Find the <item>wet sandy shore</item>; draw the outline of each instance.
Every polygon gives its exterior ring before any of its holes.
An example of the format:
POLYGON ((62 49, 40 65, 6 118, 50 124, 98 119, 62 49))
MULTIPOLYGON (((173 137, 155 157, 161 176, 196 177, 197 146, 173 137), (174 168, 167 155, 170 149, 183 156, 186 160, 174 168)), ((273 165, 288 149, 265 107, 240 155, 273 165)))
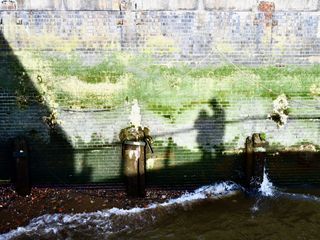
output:
POLYGON ((90 188, 77 189, 69 187, 63 188, 34 187, 30 195, 23 197, 17 195, 12 186, 0 186, 0 234, 7 232, 20 226, 27 225, 31 219, 45 214, 62 213, 74 213, 91 212, 116 207, 126 209, 134 207, 144 207, 151 203, 161 203, 171 198, 175 198, 186 192, 182 190, 173 190, 147 189, 145 198, 133 198, 127 197, 124 190, 114 190, 99 188, 90 189, 90 188))

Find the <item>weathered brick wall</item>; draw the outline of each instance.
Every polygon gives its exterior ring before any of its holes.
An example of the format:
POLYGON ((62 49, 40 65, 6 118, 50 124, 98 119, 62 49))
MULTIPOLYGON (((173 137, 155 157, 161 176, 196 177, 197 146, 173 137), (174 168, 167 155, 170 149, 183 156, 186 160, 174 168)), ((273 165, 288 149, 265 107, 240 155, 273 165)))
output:
MULTIPOLYGON (((306 70, 306 81, 303 69, 295 70, 295 66, 308 66, 319 63, 319 23, 318 0, 292 1, 279 0, 272 3, 253 1, 133 1, 129 3, 114 1, 3 1, 0 13, 1 48, 0 87, 0 179, 9 178, 10 140, 19 135, 25 135, 30 143, 32 177, 34 182, 56 182, 60 183, 83 182, 122 182, 121 144, 118 138, 119 131, 128 125, 132 99, 137 99, 141 108, 142 124, 150 128, 155 139, 154 154, 148 154, 148 184, 200 183, 225 179, 236 179, 242 176, 241 151, 246 137, 255 132, 265 132, 271 144, 283 147, 304 143, 320 144, 319 100, 308 90, 320 88, 317 70, 306 70), (272 101, 281 93, 287 93, 292 111, 287 125, 280 129, 266 115, 272 111, 272 101), (212 67, 229 65, 265 67, 269 66, 286 67, 283 71, 272 75, 273 79, 247 69, 241 70, 234 66, 228 67, 220 73, 200 69, 205 66, 212 67), (60 123, 54 131, 45 125, 45 121, 54 110, 60 123), (174 67, 188 65, 187 70, 175 70, 174 67)), ((270 67, 269 72, 278 71, 270 67)))
POLYGON ((233 63, 251 65, 277 65, 294 64, 305 65, 319 62, 319 42, 318 11, 310 12, 297 11, 264 13, 256 11, 245 12, 225 11, 131 11, 69 11, 65 12, 45 11, 3 11, 1 14, 3 33, 14 50, 67 51, 75 51, 83 55, 89 63, 101 59, 101 54, 109 54, 119 51, 123 51, 135 54, 150 54, 160 63, 170 64, 183 63, 196 65, 227 64, 233 63))

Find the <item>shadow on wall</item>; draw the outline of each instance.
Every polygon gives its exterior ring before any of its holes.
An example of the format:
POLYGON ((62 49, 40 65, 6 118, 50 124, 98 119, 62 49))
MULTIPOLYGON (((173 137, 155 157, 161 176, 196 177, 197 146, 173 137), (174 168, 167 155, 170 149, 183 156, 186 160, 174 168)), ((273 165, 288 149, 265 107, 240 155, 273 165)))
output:
POLYGON ((218 160, 221 157, 224 150, 223 140, 225 129, 225 112, 216 99, 212 99, 209 103, 211 109, 213 113, 211 116, 206 110, 202 109, 199 114, 198 118, 196 121, 194 126, 197 131, 197 142, 202 153, 202 162, 208 162, 208 163, 212 161, 212 154, 213 152, 218 160))
MULTIPOLYGON (((241 152, 227 151, 226 147, 223 143, 226 121, 225 116, 225 112, 220 103, 215 99, 211 99, 208 105, 212 113, 209 113, 208 108, 201 109, 194 124, 194 128, 197 132, 198 151, 194 151, 177 146, 174 142, 172 137, 169 137, 165 147, 164 143, 160 141, 159 146, 155 146, 155 162, 151 168, 147 170, 147 183, 151 183, 162 186, 185 185, 197 185, 208 184, 219 181, 234 181, 245 185, 245 165, 246 163, 245 154, 241 152)), ((306 184, 320 186, 320 148, 312 144, 304 144, 291 147, 277 146, 279 147, 271 146, 267 149, 267 158, 266 167, 268 175, 273 184, 277 186, 300 185, 306 184)))
MULTIPOLYGON (((43 96, 37 89, 32 80, 9 45, 4 36, 0 32, 0 52, 1 56, 0 73, 0 117, 0 179, 10 179, 10 166, 12 162, 11 143, 16 136, 24 136, 29 143, 30 151, 31 181, 38 183, 53 183, 57 184, 74 183, 88 183, 92 182, 93 169, 90 165, 91 151, 97 149, 75 149, 68 137, 60 126, 51 129, 44 123, 43 118, 50 115, 50 107, 43 102, 43 96)), ((209 114, 206 110, 201 110, 194 127, 198 132, 197 140, 201 154, 192 152, 186 152, 182 155, 177 153, 185 150, 177 146, 171 138, 164 154, 165 160, 163 169, 151 173, 150 183, 155 183, 160 179, 161 185, 165 181, 179 184, 187 182, 194 183, 196 178, 201 182, 225 179, 230 179, 226 171, 231 171, 231 161, 223 161, 221 157, 224 149, 222 143, 225 125, 225 112, 216 100, 212 99, 209 104, 213 114, 209 114), (227 170, 223 170, 223 165, 227 170)), ((122 182, 122 175, 113 179, 107 178, 100 182, 122 182)))
POLYGON ((37 89, 24 68, 6 40, 1 31, 0 34, 0 131, 0 180, 5 180, 10 179, 14 174, 12 171, 12 140, 18 136, 22 136, 27 139, 30 156, 30 167, 31 181, 39 183, 56 183, 61 183, 86 182, 90 181, 92 169, 88 166, 87 160, 84 155, 81 173, 75 171, 74 149, 61 127, 50 128, 43 120, 51 114, 50 107, 45 104, 44 97, 37 89))
POLYGON ((291 185, 295 186, 299 185, 306 189, 308 186, 317 186, 317 189, 319 189, 320 181, 320 150, 316 151, 308 149, 300 150, 302 149, 296 149, 285 149, 280 151, 270 152, 267 157, 268 158, 267 167, 268 175, 272 183, 276 184, 278 186, 283 187, 287 187, 291 185))
POLYGON ((241 154, 225 155, 223 153, 225 149, 223 142, 225 131, 225 112, 220 103, 213 97, 208 103, 209 108, 204 108, 200 110, 197 118, 194 124, 194 128, 197 132, 197 137, 198 151, 189 150, 178 146, 174 142, 172 137, 168 138, 167 146, 163 149, 160 147, 155 146, 156 161, 163 158, 163 165, 155 167, 147 171, 147 183, 151 182, 157 185, 165 185, 174 184, 178 185, 183 184, 190 185, 194 185, 210 183, 215 181, 230 180, 240 181, 243 177, 243 157, 241 154))

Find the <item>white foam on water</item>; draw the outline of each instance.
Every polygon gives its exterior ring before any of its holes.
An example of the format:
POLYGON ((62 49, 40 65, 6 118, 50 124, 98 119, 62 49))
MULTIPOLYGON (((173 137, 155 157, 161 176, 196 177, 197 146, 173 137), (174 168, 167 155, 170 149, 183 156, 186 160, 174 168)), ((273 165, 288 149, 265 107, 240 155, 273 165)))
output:
POLYGON ((296 200, 308 201, 315 202, 320 202, 320 197, 309 194, 293 193, 279 192, 279 196, 281 196, 285 197, 289 199, 296 200))
MULTIPOLYGON (((178 198, 169 200, 166 202, 159 204, 152 204, 145 208, 138 207, 130 209, 124 209, 114 208, 106 210, 90 213, 66 214, 62 214, 44 215, 34 219, 27 226, 18 228, 0 236, 0 240, 6 240, 19 237, 20 236, 29 236, 29 234, 40 236, 47 234, 56 234, 61 230, 66 228, 70 230, 75 230, 82 226, 89 227, 91 226, 99 231, 106 236, 114 231, 113 226, 113 217, 125 216, 126 217, 133 216, 154 209, 161 207, 177 206, 203 199, 217 199, 233 195, 242 190, 240 186, 232 182, 222 182, 224 183, 219 183, 202 187, 190 193, 187 193, 178 198)), ((155 220, 155 216, 151 216, 151 220, 155 220)), ((122 230, 127 228, 127 226, 122 226, 122 230)))
POLYGON ((212 185, 204 186, 196 190, 192 193, 187 193, 176 199, 168 200, 170 201, 161 204, 162 206, 166 206, 174 204, 184 204, 182 203, 198 200, 210 198, 215 198, 215 199, 236 194, 238 191, 242 189, 240 186, 232 182, 223 182, 221 183, 212 185))

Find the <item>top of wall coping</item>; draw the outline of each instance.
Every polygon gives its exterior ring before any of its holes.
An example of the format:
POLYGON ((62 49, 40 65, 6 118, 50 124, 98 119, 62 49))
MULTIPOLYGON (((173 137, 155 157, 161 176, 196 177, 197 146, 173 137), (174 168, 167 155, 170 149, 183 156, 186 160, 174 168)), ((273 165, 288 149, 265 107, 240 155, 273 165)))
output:
POLYGON ((163 11, 186 10, 198 10, 221 11, 257 11, 258 7, 261 2, 273 2, 275 6, 275 11, 317 11, 319 8, 319 0, 271 0, 267 1, 255 0, 223 0, 225 1, 217 0, 137 0, 90 0, 92 1, 84 0, 0 0, 0 10, 47 10, 57 11, 61 10, 63 11, 67 10, 72 11, 104 11, 108 10, 123 11, 163 11))

